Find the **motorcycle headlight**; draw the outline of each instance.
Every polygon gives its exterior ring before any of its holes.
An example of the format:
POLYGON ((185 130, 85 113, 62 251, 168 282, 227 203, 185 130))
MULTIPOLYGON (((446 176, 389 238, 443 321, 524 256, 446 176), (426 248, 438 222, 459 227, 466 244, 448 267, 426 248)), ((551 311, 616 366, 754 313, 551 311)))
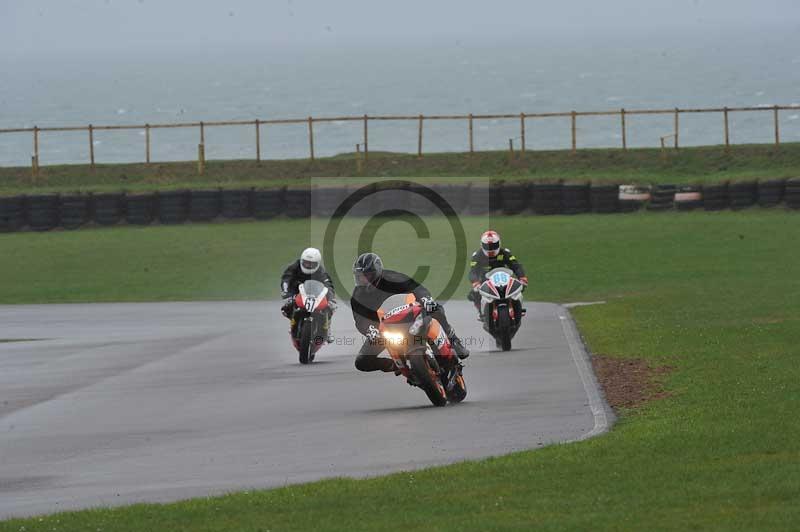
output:
POLYGON ((394 344, 398 344, 402 343, 404 339, 404 335, 402 333, 390 331, 383 331, 382 335, 387 342, 394 344))

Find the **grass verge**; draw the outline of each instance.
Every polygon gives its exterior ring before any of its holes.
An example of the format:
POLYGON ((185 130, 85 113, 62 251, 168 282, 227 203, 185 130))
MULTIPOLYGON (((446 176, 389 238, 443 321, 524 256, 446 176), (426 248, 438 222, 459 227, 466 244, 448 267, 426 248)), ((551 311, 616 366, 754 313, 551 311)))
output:
MULTIPOLYGON (((695 183, 742 179, 796 177, 800 174, 800 143, 789 143, 776 148, 772 145, 739 145, 726 149, 720 146, 683 148, 677 151, 644 148, 625 151, 618 149, 583 149, 573 154, 569 151, 530 151, 511 160, 507 152, 449 153, 426 154, 423 158, 407 154, 373 152, 361 175, 426 178, 433 182, 463 181, 475 176, 503 179, 616 181, 626 183, 695 183)), ((86 165, 59 165, 42 167, 39 178, 33 179, 29 167, 0 167, 0 195, 29 193, 95 191, 139 191, 187 188, 244 187, 261 187, 308 184, 313 177, 329 177, 331 184, 351 183, 358 174, 354 153, 315 160, 270 160, 258 164, 252 160, 209 161, 203 176, 198 176, 196 162, 140 164, 99 164, 93 169, 86 165)))
MULTIPOLYGON (((800 425, 793 422, 800 407, 800 373, 797 359, 800 342, 800 228, 794 213, 759 209, 743 212, 562 217, 512 217, 492 222, 531 270, 531 298, 557 301, 605 299, 608 304, 578 308, 573 311, 593 353, 646 360, 654 366, 671 366, 662 384, 669 397, 624 412, 614 431, 593 440, 479 461, 365 480, 337 479, 267 491, 254 491, 172 504, 94 510, 0 523, 0 530, 248 530, 596 530, 795 530, 800 520, 800 425)), ((60 301, 263 297, 274 295, 276 269, 307 241, 308 221, 267 222, 59 233, 0 235, 0 255, 13 258, 1 262, 2 301, 60 301)), ((389 264, 399 264, 408 254, 412 231, 383 251, 389 264)), ((470 233, 484 220, 465 220, 470 233)))

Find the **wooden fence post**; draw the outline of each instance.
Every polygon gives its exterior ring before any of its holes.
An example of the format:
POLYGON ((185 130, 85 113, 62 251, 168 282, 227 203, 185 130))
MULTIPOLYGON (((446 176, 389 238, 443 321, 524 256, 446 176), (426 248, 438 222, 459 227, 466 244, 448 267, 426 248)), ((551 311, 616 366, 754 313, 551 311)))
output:
POLYGON ((368 116, 369 115, 365 114, 363 120, 363 132, 364 154, 364 160, 368 162, 368 116))
POLYGON ((473 115, 471 112, 469 115, 468 122, 469 144, 469 150, 470 154, 474 154, 474 143, 473 120, 473 115))
POLYGON ((360 176, 363 170, 363 166, 361 157, 361 153, 360 144, 356 144, 356 166, 357 172, 360 176))
POLYGON ((256 118, 255 123, 256 149, 256 159, 258 164, 260 165, 261 161, 260 138, 260 120, 256 118))
POLYGON ((150 132, 150 125, 146 123, 145 128, 146 151, 146 164, 150 165, 151 161, 151 150, 150 145, 151 147, 150 132))
POLYGON ((674 118, 674 149, 679 150, 679 109, 675 107, 674 118))
POLYGON ((34 150, 34 155, 38 164, 39 156, 39 130, 38 126, 34 126, 33 144, 34 150))
POLYGON ((521 153, 524 154, 526 150, 526 135, 525 118, 525 114, 523 111, 520 115, 520 119, 521 141, 521 153))
POLYGON ((572 151, 573 153, 577 150, 576 133, 576 111, 572 110, 571 113, 571 131, 572 151))
POLYGON ((421 158, 422 156, 422 151, 423 129, 423 115, 421 114, 419 115, 418 134, 418 157, 421 158))
POLYGON ((774 119, 775 141, 775 145, 778 146, 780 145, 780 141, 779 118, 779 108, 776 104, 773 109, 774 113, 774 119))
POLYGON ((729 129, 728 110, 727 106, 723 108, 724 124, 724 139, 726 148, 728 148, 730 144, 729 135, 729 129))
POLYGON ((310 150, 310 159, 313 163, 314 159, 315 161, 314 148, 313 121, 313 119, 310 115, 308 118, 309 148, 310 150))
POLYGON ((514 157, 514 153, 513 138, 509 138, 509 161, 513 163, 514 157))
POLYGON ((204 143, 200 143, 198 146, 198 174, 203 176, 205 165, 205 158, 204 143))
POLYGON ((88 127, 89 135, 90 157, 91 168, 94 168, 95 166, 94 143, 93 138, 93 127, 90 123, 88 127))
POLYGON ((621 122, 621 126, 622 146, 623 150, 627 150, 626 127, 626 122, 625 109, 621 108, 620 112, 621 122))

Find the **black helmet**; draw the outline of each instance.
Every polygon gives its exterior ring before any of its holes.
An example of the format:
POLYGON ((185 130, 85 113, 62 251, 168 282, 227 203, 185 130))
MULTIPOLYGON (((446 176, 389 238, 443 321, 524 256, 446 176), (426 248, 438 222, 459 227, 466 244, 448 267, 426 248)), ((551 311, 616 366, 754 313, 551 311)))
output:
POLYGON ((382 260, 376 253, 362 253, 356 260, 353 265, 353 273, 356 286, 361 286, 376 285, 382 276, 383 270, 382 260))

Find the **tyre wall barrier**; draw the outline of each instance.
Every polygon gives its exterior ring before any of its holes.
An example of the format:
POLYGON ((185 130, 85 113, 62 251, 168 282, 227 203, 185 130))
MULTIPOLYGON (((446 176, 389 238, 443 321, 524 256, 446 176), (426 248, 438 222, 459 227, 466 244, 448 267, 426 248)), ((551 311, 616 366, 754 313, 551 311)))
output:
POLYGON ((450 185, 435 185, 431 188, 445 199, 447 202, 453 209, 456 214, 460 214, 465 213, 469 204, 470 190, 470 184, 452 184, 450 185))
POLYGON ((125 195, 123 199, 125 215, 125 219, 128 224, 137 225, 148 225, 152 223, 156 217, 156 194, 138 194, 136 195, 125 195))
POLYGON ((420 212, 414 208, 418 203, 422 208, 426 207, 420 202, 418 202, 416 196, 413 197, 409 195, 409 188, 405 186, 397 188, 382 190, 378 187, 378 191, 375 196, 371 196, 362 200, 371 210, 368 209, 368 216, 378 215, 385 216, 389 216, 392 211, 397 209, 408 210, 416 213, 420 212))
POLYGON ((223 190, 221 193, 221 215, 228 219, 236 219, 252 217, 252 203, 253 189, 243 189, 241 190, 223 190))
POLYGON ((530 187, 528 183, 520 182, 508 182, 502 184, 499 188, 499 197, 498 202, 503 214, 510 215, 519 214, 525 211, 529 208, 531 203, 530 197, 530 187))
POLYGON ((473 215, 482 215, 489 214, 490 210, 490 187, 484 184, 476 184, 471 187, 470 186, 468 202, 466 210, 467 213, 473 215))
POLYGON ((786 181, 784 196, 784 200, 789 208, 794 209, 800 209, 800 178, 795 178, 786 181))
POLYGON ((563 184, 561 192, 561 203, 564 214, 577 214, 586 213, 591 211, 591 192, 589 182, 585 183, 567 183, 563 184))
POLYGON ((656 211, 663 211, 672 210, 674 207, 674 201, 677 188, 674 184, 660 184, 654 186, 651 190, 651 198, 647 205, 647 210, 656 211))
POLYGON ((97 224, 109 226, 118 224, 121 221, 125 214, 126 196, 122 194, 98 194, 93 196, 92 220, 97 224))
POLYGON ((318 187, 312 192, 311 199, 311 209, 312 215, 320 217, 329 217, 333 216, 337 209, 342 206, 347 198, 355 189, 350 189, 347 187, 318 187))
POLYGON ((285 214, 291 218, 305 218, 310 216, 311 212, 311 190, 307 188, 287 188, 285 195, 285 214))
POLYGON ((757 196, 758 197, 757 202, 761 207, 773 207, 778 205, 783 199, 786 184, 786 180, 782 179, 773 180, 758 181, 757 196))
POLYGON ((157 218, 163 224, 177 224, 185 222, 188 218, 189 204, 189 191, 166 191, 157 194, 157 218))
MULTIPOLYGON (((167 191, 159 193, 127 194, 24 195, 0 198, 0 232, 12 232, 27 228, 42 231, 59 227, 74 229, 91 223, 108 226, 124 222, 134 225, 148 225, 156 221, 166 224, 223 219, 257 218, 261 220, 283 215, 291 218, 328 217, 354 192, 363 186, 336 187, 332 187, 183 191, 167 191)), ((647 187, 600 183, 544 183, 506 182, 430 185, 431 189, 444 198, 457 214, 481 215, 501 213, 507 215, 531 212, 544 215, 551 214, 605 213, 626 212, 644 207, 650 211, 702 209, 716 211, 728 208, 741 209, 756 205, 772 208, 783 203, 791 209, 800 209, 800 178, 793 178, 698 185, 676 185, 663 184, 647 187)), ((420 215, 438 215, 441 210, 422 194, 407 194, 423 190, 411 185, 408 191, 381 191, 376 198, 368 197, 358 203, 348 212, 348 216, 372 216, 381 211, 404 208, 420 215)))
POLYGON ((598 213, 612 213, 619 212, 619 184, 593 184, 590 189, 591 207, 593 212, 598 213))
POLYGON ((87 195, 63 195, 59 197, 59 206, 60 226, 66 229, 77 229, 86 223, 91 219, 90 212, 91 196, 87 195))
POLYGON ((675 196, 675 206, 678 211, 690 211, 703 207, 703 198, 702 187, 694 185, 683 185, 677 188, 675 196))
POLYGON ((284 205, 286 189, 284 188, 255 190, 252 196, 252 206, 253 216, 257 219, 269 219, 284 213, 284 205))
POLYGON ((731 209, 737 210, 749 207, 755 205, 757 200, 758 194, 757 183, 754 181, 748 181, 744 182, 731 182, 728 186, 728 192, 731 209))
POLYGON ((20 230, 26 223, 26 196, 16 196, 14 197, 0 197, 0 232, 12 232, 20 230))
POLYGON ((619 188, 619 212, 632 212, 640 210, 651 199, 650 186, 630 185, 621 185, 619 188))
POLYGON ((703 186, 702 190, 703 194, 703 206, 706 211, 718 211, 728 208, 730 203, 728 183, 721 183, 719 184, 711 184, 703 186))
POLYGON ((532 210, 536 214, 548 215, 559 214, 563 212, 562 197, 562 183, 533 183, 530 194, 532 210))
POLYGON ((32 195, 27 197, 27 204, 26 221, 28 226, 33 230, 42 231, 52 229, 59 226, 59 195, 32 195))
POLYGON ((189 195, 189 219, 194 222, 205 222, 210 221, 219 216, 221 211, 221 192, 218 190, 211 191, 205 190, 206 191, 191 191, 189 195))

